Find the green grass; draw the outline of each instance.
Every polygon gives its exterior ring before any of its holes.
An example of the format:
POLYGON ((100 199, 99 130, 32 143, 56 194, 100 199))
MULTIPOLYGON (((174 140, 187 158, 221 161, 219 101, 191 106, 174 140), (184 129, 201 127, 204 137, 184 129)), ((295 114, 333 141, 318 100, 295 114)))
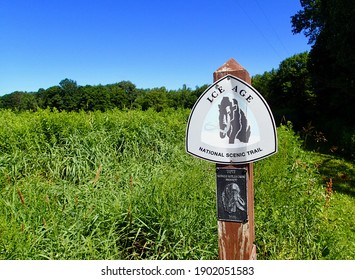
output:
MULTIPOLYGON (((195 158, 186 154, 184 139, 189 110, 169 110, 158 113, 151 111, 122 111, 69 113, 45 110, 18 113, 6 110, 0 112, 0 259, 218 259, 218 254, 215 185, 215 165, 195 158)), ((279 142, 279 153, 255 164, 255 208, 256 242, 259 259, 354 259, 354 212, 353 179, 339 183, 334 179, 334 190, 329 203, 326 203, 324 174, 329 174, 323 158, 302 150, 300 141, 288 126, 278 128, 279 142)), ((352 178, 354 167, 350 162, 347 174, 352 178)))
POLYGON ((327 192, 325 206, 323 209, 323 215, 329 239, 328 246, 325 251, 324 257, 328 259, 355 259, 355 164, 333 156, 327 155, 316 154, 315 159, 319 167, 319 171, 323 181, 327 186, 327 183, 332 182, 331 187, 327 192))
POLYGON ((288 127, 283 126, 278 129, 279 143, 279 151, 276 155, 256 164, 255 173, 255 206, 256 226, 256 240, 259 253, 258 259, 320 259, 322 250, 322 217, 318 214, 321 210, 323 201, 322 188, 317 179, 317 171, 315 165, 310 163, 310 155, 300 148, 300 142, 288 127))

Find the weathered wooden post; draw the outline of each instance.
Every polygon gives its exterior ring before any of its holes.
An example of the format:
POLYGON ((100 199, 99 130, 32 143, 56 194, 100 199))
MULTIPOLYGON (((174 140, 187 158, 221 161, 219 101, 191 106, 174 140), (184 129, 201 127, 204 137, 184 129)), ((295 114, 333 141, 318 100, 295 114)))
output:
POLYGON ((251 81, 249 73, 232 58, 213 73, 214 82, 197 100, 191 112, 187 126, 186 141, 186 151, 195 156, 216 163, 216 178, 217 186, 216 190, 217 202, 218 232, 219 256, 221 260, 238 259, 243 260, 256 259, 256 252, 254 226, 254 195, 253 162, 269 156, 277 152, 277 139, 275 123, 271 111, 263 97, 250 85, 251 81))
MULTIPOLYGON (((241 260, 256 259, 256 247, 254 244, 255 239, 254 216, 254 191, 253 162, 250 163, 237 165, 229 165, 228 168, 245 169, 248 175, 247 182, 247 195, 248 215, 249 219, 245 223, 219 220, 218 223, 218 232, 219 258, 222 260, 230 260, 237 259, 241 260)), ((213 78, 214 82, 229 74, 241 79, 251 85, 251 79, 249 73, 239 64, 234 59, 230 59, 213 73, 213 78)), ((225 167, 220 164, 216 164, 216 169, 225 167)))

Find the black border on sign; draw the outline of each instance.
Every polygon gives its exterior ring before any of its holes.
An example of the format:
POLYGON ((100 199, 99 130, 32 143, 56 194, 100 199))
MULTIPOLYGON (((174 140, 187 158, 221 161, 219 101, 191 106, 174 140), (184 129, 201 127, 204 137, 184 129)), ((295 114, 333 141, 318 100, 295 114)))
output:
POLYGON ((195 103, 190 113, 188 121, 186 130, 185 147, 186 152, 194 156, 211 162, 223 164, 242 164, 254 162, 265 158, 277 153, 278 141, 277 136, 276 127, 273 115, 269 106, 266 101, 260 93, 254 88, 249 84, 241 79, 230 74, 226 75, 212 84, 203 92, 195 103), (258 158, 252 160, 242 161, 229 161, 231 162, 213 160, 200 156, 188 151, 188 143, 189 135, 188 135, 190 124, 191 118, 197 105, 200 101, 210 89, 223 80, 228 78, 232 78, 237 80, 242 83, 253 91, 261 100, 266 108, 270 118, 271 118, 273 126, 273 131, 275 140, 275 144, 274 151, 268 154, 258 158))

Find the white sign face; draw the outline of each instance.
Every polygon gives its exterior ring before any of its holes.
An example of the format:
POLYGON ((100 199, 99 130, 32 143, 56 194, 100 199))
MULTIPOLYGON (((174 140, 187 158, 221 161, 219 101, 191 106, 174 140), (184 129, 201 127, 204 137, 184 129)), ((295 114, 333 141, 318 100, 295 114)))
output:
POLYGON ((192 110, 188 122, 186 136, 186 151, 190 154, 206 160, 218 163, 230 164, 231 163, 238 164, 253 162, 269 156, 277 152, 277 136, 275 123, 270 109, 263 97, 251 86, 242 80, 231 75, 227 75, 214 83, 199 97, 192 110))

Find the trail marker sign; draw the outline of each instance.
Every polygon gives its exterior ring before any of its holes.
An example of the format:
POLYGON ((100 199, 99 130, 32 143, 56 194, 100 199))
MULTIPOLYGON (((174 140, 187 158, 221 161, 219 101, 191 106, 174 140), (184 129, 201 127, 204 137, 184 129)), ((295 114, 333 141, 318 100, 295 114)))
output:
POLYGON ((256 161, 272 155, 277 152, 277 136, 274 118, 268 105, 260 93, 250 85, 244 81, 234 76, 228 74, 215 82, 199 97, 194 106, 189 117, 186 134, 186 149, 187 153, 206 160, 223 164, 243 164, 256 161))

